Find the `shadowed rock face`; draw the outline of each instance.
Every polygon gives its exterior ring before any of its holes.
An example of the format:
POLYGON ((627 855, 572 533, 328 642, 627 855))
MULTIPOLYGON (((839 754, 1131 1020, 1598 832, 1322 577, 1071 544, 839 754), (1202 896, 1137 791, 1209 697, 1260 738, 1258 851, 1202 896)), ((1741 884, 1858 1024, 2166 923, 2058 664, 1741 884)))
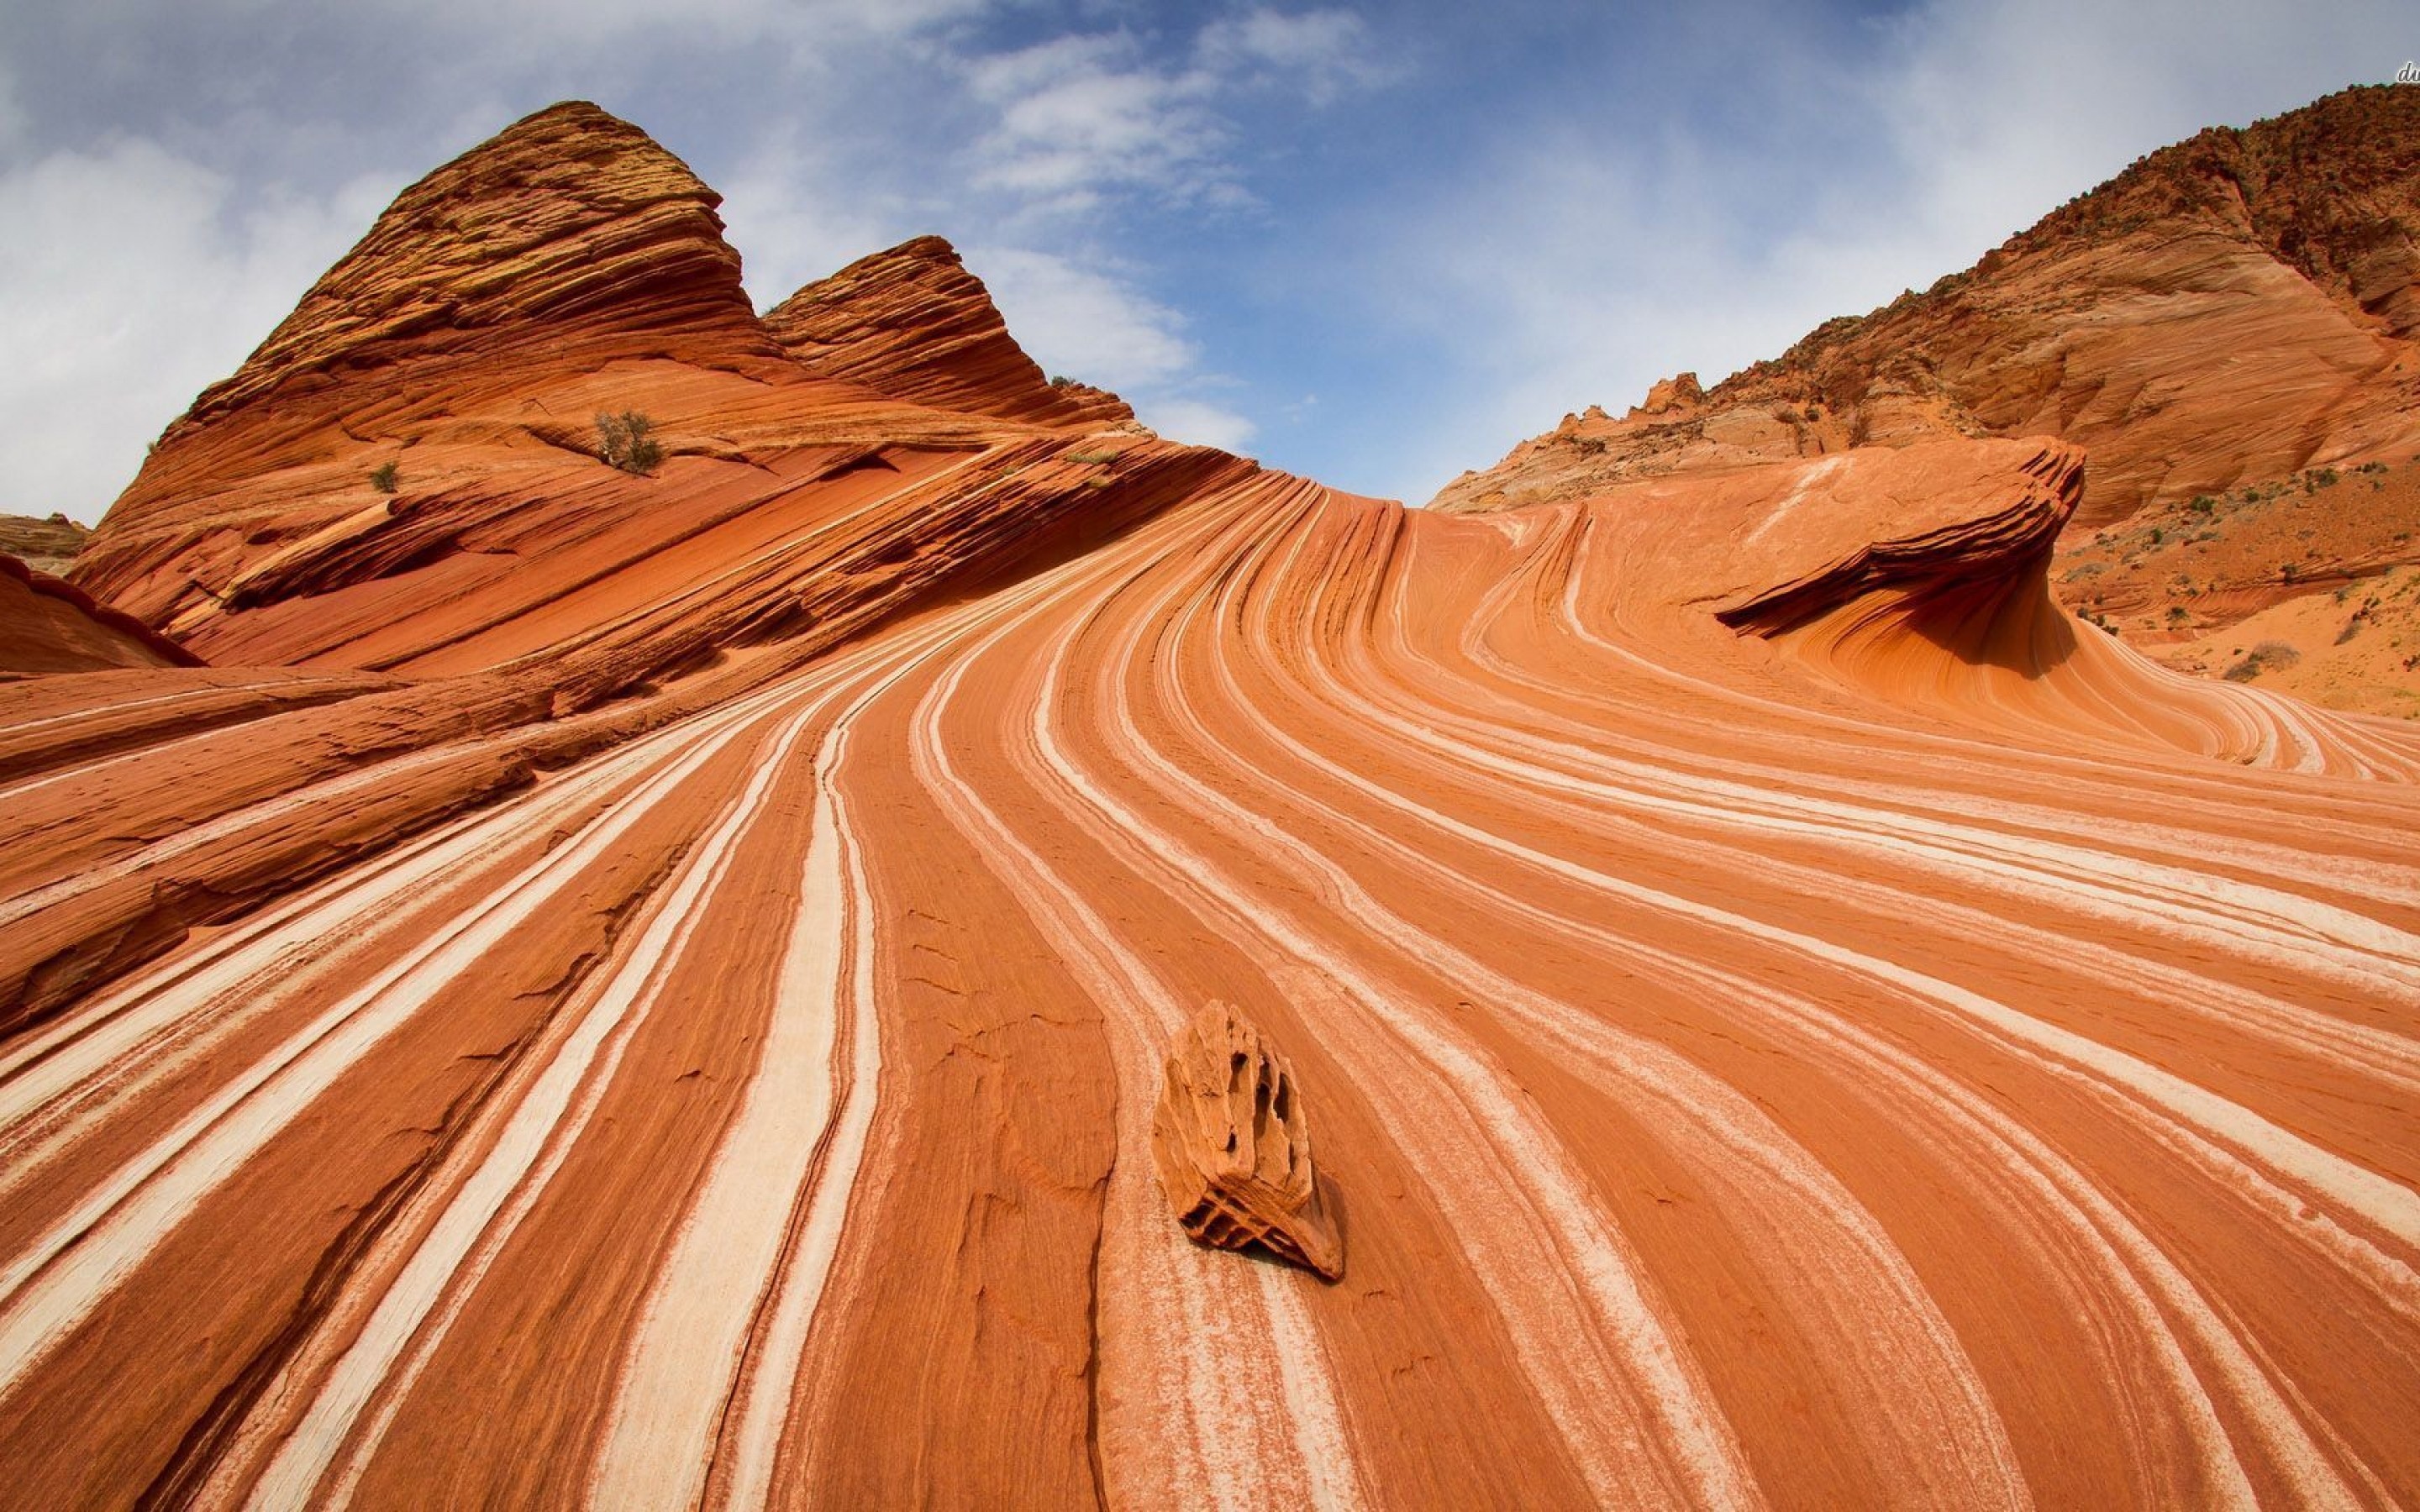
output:
POLYGON ((1153 1125, 1153 1152, 1159 1179, 1179 1224, 1195 1242, 1215 1248, 1240 1250, 1258 1247, 1334 1282, 1343 1274, 1343 1243, 1325 1210, 1312 1161, 1307 1117, 1290 1069, 1252 1025, 1227 1003, 1213 1002, 1180 1035, 1167 1060, 1153 1125))
POLYGON ((1053 383, 1014 340, 982 282, 965 269, 955 250, 940 237, 922 237, 865 258, 799 291, 766 314, 766 325, 785 349, 814 369, 912 402, 1042 424, 1107 426, 1133 421, 1133 411, 1112 393, 1064 378, 1053 383))
POLYGON ((2154 154, 1986 255, 1972 269, 1863 317, 1830 320, 1787 352, 1699 393, 1693 374, 1657 386, 1645 404, 1619 421, 1593 410, 1518 447, 1496 467, 1456 479, 1434 501, 1448 512, 1482 511, 1582 496, 1623 478, 1811 455, 1942 436, 2056 436, 2086 447, 2093 462, 2078 521, 2092 528, 2154 505, 2319 467, 2420 451, 2420 89, 2357 87, 2245 131, 2216 129, 2154 154))
MULTIPOLYGON (((77 579, 211 660, 0 681, 0 1462, 28 1504, 1838 1506, 2340 1505, 2419 1501, 2420 1270, 2420 740, 2411 727, 2165 671, 2058 606, 2044 563, 2098 465, 2070 439, 1960 436, 1619 475, 1568 499, 1471 517, 1408 510, 1123 429, 1005 418, 987 381, 952 409, 908 399, 917 343, 897 314, 928 307, 962 363, 967 306, 868 278, 864 381, 820 372, 730 300, 707 197, 628 127, 569 106, 512 129, 397 201, 428 245, 381 227, 245 379, 173 429, 78 562, 77 579), (594 413, 646 412, 669 455, 644 478, 597 460, 594 413), (365 288, 439 287, 471 327, 351 318, 365 288), (1248 1241, 1336 1275, 1349 1196, 1352 1264, 1334 1284, 1195 1244, 1248 1241), (603 283, 554 256, 551 228, 608 255, 603 283)), ((1717 400, 1677 382, 1657 396, 1667 421, 1717 400)))
POLYGON ((169 667, 199 665, 195 656, 131 616, 98 604, 87 594, 62 579, 31 568, 16 556, 0 554, 0 679, 129 667, 169 667))

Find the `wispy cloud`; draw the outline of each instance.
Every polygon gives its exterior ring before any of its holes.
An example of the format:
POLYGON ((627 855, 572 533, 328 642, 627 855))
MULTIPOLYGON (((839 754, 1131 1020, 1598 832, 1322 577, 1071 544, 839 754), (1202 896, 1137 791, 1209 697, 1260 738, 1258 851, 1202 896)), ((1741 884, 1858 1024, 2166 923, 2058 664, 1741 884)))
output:
POLYGON ((1262 8, 1210 21, 1196 33, 1189 47, 1171 56, 1127 30, 1064 35, 1012 51, 968 58, 964 66, 971 96, 997 113, 993 126, 973 145, 974 184, 1025 197, 1024 210, 1077 214, 1101 209, 1114 193, 1139 193, 1163 203, 1236 208, 1255 202, 1230 151, 1243 134, 1233 116, 1241 101, 1263 90, 1286 89, 1317 107, 1350 90, 1378 85, 1397 76, 1358 15, 1334 8, 1288 13, 1262 8))
POLYGON ((975 184, 1025 197, 1029 208, 1078 212, 1096 209, 1112 189, 1141 189, 1173 202, 1241 194, 1220 154, 1232 132, 1208 104, 1217 81, 1201 70, 1168 71, 1146 65, 1138 40, 1126 33, 1063 37, 1006 54, 970 59, 965 68, 973 97, 997 110, 997 123, 974 147, 975 184))
POLYGON ((1018 342, 1049 372, 1084 378, 1122 393, 1144 422, 1174 439, 1233 449, 1256 434, 1254 423, 1215 396, 1233 383, 1203 370, 1199 347, 1185 334, 1186 316, 1146 295, 1100 261, 1017 247, 967 248, 967 263, 986 284, 1018 342))

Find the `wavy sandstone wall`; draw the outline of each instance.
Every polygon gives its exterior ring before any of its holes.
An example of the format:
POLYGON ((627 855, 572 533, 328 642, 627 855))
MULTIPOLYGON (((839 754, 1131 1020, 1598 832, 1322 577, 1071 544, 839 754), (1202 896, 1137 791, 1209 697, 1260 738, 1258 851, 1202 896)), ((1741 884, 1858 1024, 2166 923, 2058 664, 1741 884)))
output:
MULTIPOLYGON (((399 199, 433 246, 381 224, 363 245, 463 280, 456 315, 351 337, 295 323, 169 435, 78 564, 78 577, 211 659, 0 683, 0 1449, 12 1494, 41 1504, 2023 1505, 2390 1504, 2420 1499, 2420 740, 2410 727, 2163 671, 2052 601, 2047 553, 2091 487, 2072 441, 1954 437, 1621 478, 1577 497, 1473 517, 1408 510, 1124 430, 1010 419, 980 341, 953 409, 904 397, 918 347, 886 294, 859 382, 814 371, 731 302, 706 199, 628 127, 558 106, 399 199), (598 462, 587 416, 628 404, 656 416, 668 455, 644 477, 598 462), (542 227, 628 253, 576 296, 551 253, 542 227)), ((969 305, 941 303, 936 348, 965 353, 969 305)))

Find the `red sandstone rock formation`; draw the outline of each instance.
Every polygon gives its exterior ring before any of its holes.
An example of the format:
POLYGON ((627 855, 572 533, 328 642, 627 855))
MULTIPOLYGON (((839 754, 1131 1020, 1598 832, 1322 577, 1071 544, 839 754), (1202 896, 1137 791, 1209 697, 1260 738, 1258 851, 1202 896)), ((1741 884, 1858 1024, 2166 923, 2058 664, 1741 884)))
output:
POLYGON ((946 240, 928 235, 861 259, 830 277, 806 286, 766 314, 766 325, 785 348, 814 369, 915 403, 1047 424, 1107 426, 1133 421, 1133 412, 1115 395, 1071 379, 1049 379, 1013 339, 988 293, 946 240))
POLYGON ((1325 1208, 1312 1160, 1306 1111, 1290 1068, 1255 1027, 1227 1003, 1212 1002, 1179 1035, 1167 1059, 1152 1128, 1153 1153, 1161 1184, 1180 1225, 1195 1242, 1217 1249, 1261 1249, 1334 1281, 1343 1273, 1343 1245, 1325 1208))
MULTIPOLYGON (((2420 1172, 2420 743, 2410 727, 2163 671, 2053 602, 2047 551, 2086 494, 2071 440, 1955 437, 1607 480, 1582 497, 1468 519, 1352 497, 1205 451, 924 405, 810 370, 737 303, 704 192, 628 127, 569 106, 525 122, 409 193, 325 299, 169 435, 78 566, 78 579, 194 639, 211 668, 129 668, 0 684, 0 1461, 31 1504, 794 1505, 2361 1504, 2418 1499, 2420 1172), (1354 1248, 1339 1283, 1199 1249, 1169 1216, 1154 1127, 1171 1041, 1208 1000, 1242 1001, 1319 1098, 1320 1202, 1354 1248), (596 461, 590 414, 647 411, 672 454, 649 479, 596 461), (548 251, 557 236, 613 253, 598 282, 548 251)), ((1241 1215, 1317 1259, 1298 1192, 1241 1215)))
POLYGON ((2079 521, 2097 527, 2137 510, 2316 468, 2420 452, 2420 89, 2356 87, 2244 131, 2215 129, 2149 156, 1955 275, 1862 317, 1830 320, 1776 360, 1745 369, 1693 401, 1694 378, 1661 384, 1623 419, 1563 429, 1522 444, 1494 468, 1457 479, 1435 501, 1447 512, 1481 511, 1578 497, 1627 477, 1811 455, 1937 436, 2056 436, 2086 446, 2093 461, 2079 521))
POLYGON ((199 665, 199 658, 131 616, 95 602, 89 595, 65 580, 30 567, 15 556, 0 554, 0 679, 123 667, 168 667, 199 665))

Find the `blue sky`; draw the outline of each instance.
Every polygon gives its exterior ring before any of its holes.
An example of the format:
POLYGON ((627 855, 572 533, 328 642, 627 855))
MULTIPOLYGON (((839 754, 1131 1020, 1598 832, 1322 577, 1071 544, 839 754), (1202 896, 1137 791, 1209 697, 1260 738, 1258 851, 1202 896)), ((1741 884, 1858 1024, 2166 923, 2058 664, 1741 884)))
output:
POLYGON ((2352 83, 2386 82, 2420 44, 2409 4, 1932 0, 1900 5, 1252 4, 1187 7, 1098 0, 0 0, 0 397, 14 435, 0 455, 0 512, 97 517, 197 389, 231 370, 403 185, 516 118, 560 98, 590 98, 648 130, 715 186, 760 307, 862 254, 931 231, 955 241, 1045 367, 1116 388, 1170 437, 1225 445, 1342 487, 1415 501, 1590 402, 1619 411, 1662 375, 1693 368, 1710 383, 1837 314, 1861 312, 1951 270, 2143 153, 2211 123, 2246 124, 2352 83))

